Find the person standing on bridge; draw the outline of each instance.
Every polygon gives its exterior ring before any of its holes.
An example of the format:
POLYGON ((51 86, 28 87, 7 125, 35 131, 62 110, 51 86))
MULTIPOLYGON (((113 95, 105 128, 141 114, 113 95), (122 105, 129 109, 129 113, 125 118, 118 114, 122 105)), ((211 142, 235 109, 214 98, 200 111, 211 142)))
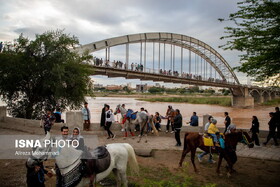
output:
POLYGON ((231 123, 231 118, 229 116, 228 112, 226 112, 224 113, 225 117, 225 122, 224 120, 225 127, 224 134, 225 134, 228 128, 228 127, 231 123))

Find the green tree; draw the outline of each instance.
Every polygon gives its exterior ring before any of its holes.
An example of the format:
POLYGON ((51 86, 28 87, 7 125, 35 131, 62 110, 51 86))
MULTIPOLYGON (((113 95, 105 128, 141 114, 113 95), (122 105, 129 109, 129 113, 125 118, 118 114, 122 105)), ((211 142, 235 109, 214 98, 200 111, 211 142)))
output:
POLYGON ((62 110, 68 107, 71 109, 80 107, 86 94, 92 95, 92 84, 89 77, 93 71, 87 63, 93 57, 87 53, 80 55, 72 48, 79 43, 77 38, 64 33, 60 30, 56 31, 48 31, 40 35, 36 35, 36 39, 32 41, 21 34, 12 47, 0 53, 0 93, 7 104, 8 110, 11 115, 15 117, 21 117, 31 119, 37 119, 45 109, 59 106, 62 110))
POLYGON ((152 87, 148 89, 148 92, 153 93, 163 93, 165 89, 160 87, 152 87))
POLYGON ((124 91, 128 93, 131 93, 132 92, 129 88, 128 86, 124 86, 123 88, 123 92, 124 91))
POLYGON ((240 57, 241 65, 235 68, 239 71, 245 73, 250 76, 255 77, 257 81, 261 81, 271 77, 273 77, 280 73, 280 2, 271 0, 245 0, 238 3, 239 10, 235 13, 230 14, 228 19, 218 19, 221 21, 233 21, 237 27, 225 27, 227 35, 220 38, 223 39, 230 39, 221 47, 226 50, 236 50, 244 52, 240 57))

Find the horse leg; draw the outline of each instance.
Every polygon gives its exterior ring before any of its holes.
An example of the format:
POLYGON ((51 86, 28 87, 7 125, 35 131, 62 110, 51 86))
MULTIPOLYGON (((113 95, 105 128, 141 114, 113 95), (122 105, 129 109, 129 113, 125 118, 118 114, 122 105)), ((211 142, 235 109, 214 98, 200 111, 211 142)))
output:
POLYGON ((196 149, 197 148, 191 150, 191 159, 194 169, 195 173, 196 172, 198 171, 195 164, 195 157, 196 149))
POLYGON ((123 184, 124 187, 127 187, 128 183, 126 173, 126 171, 122 171, 122 169, 120 172, 121 180, 123 184))
POLYGON ((119 171, 115 168, 114 170, 113 168, 113 172, 116 178, 117 183, 117 187, 120 187, 121 185, 121 179, 119 171))
POLYGON ((142 137, 144 132, 145 126, 146 123, 143 124, 145 125, 140 125, 140 129, 139 140, 136 142, 140 143, 142 137))
POLYGON ((146 138, 145 143, 149 142, 148 141, 147 136, 147 132, 145 135, 145 140, 146 138))
POLYGON ((188 147, 187 148, 183 150, 180 162, 179 163, 179 167, 182 167, 182 164, 187 154, 190 150, 188 147))

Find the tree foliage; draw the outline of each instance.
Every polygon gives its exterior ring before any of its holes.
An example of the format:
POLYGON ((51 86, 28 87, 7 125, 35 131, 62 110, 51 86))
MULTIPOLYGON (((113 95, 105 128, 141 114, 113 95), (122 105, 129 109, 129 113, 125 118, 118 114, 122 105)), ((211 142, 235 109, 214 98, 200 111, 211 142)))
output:
POLYGON ((238 3, 239 10, 235 13, 230 14, 228 19, 218 19, 221 21, 233 21, 237 27, 225 27, 227 35, 220 38, 223 39, 230 39, 221 47, 226 50, 233 50, 233 49, 244 52, 240 57, 241 65, 235 68, 239 71, 246 73, 250 76, 255 77, 258 82, 274 76, 280 73, 280 2, 271 0, 245 0, 238 3))
POLYGON ((21 34, 15 41, 14 46, 4 50, 0 55, 0 93, 7 104, 8 110, 11 115, 15 117, 21 117, 31 119, 38 118, 43 110, 49 108, 53 108, 59 106, 62 110, 68 107, 71 109, 80 107, 86 94, 92 94, 92 87, 89 75, 93 72, 87 63, 92 57, 87 53, 80 55, 72 49, 79 43, 77 37, 62 33, 64 32, 59 30, 57 31, 48 31, 40 35, 36 35, 36 39, 32 41, 21 34))

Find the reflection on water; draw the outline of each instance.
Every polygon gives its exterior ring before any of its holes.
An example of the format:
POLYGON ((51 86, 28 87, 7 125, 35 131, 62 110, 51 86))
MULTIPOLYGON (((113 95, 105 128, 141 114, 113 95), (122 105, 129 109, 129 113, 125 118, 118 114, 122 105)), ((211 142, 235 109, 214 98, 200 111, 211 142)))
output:
MULTIPOLYGON (((240 128, 251 128, 251 119, 254 114, 259 118, 260 124, 260 129, 268 129, 268 125, 269 117, 268 112, 274 111, 274 107, 257 107, 249 109, 244 109, 228 107, 213 105, 197 104, 179 103, 151 102, 139 101, 133 98, 104 97, 98 97, 94 98, 87 98, 91 112, 92 116, 92 122, 100 122, 100 117, 102 108, 105 103, 110 105, 111 108, 115 111, 116 105, 125 103, 127 109, 129 108, 135 111, 140 111, 140 108, 143 107, 148 110, 149 114, 153 114, 158 111, 161 115, 165 116, 168 105, 172 105, 174 109, 179 109, 183 117, 183 124, 186 125, 186 123, 191 118, 192 112, 196 112, 199 117, 199 125, 202 125, 203 120, 202 117, 206 114, 210 114, 214 116, 218 121, 218 126, 224 127, 224 112, 227 111, 232 119, 232 122, 240 128)), ((120 119, 119 114, 115 119, 120 119)), ((164 119, 163 124, 167 122, 164 119)))
MULTIPOLYGON (((258 116, 260 123, 260 129, 268 129, 268 125, 269 117, 268 112, 274 112, 274 107, 256 106, 258 107, 248 109, 244 109, 228 107, 213 105, 197 104, 177 103, 151 102, 139 101, 133 98, 106 97, 98 97, 94 98, 86 97, 88 102, 92 117, 91 121, 94 123, 100 122, 100 117, 102 108, 104 104, 109 104, 111 108, 115 111, 116 106, 119 104, 125 104, 127 109, 129 108, 135 111, 139 111, 141 107, 146 108, 151 115, 158 111, 161 115, 165 116, 168 105, 172 105, 174 109, 179 109, 183 117, 183 125, 186 125, 186 122, 191 118, 192 112, 196 112, 199 117, 199 125, 201 126, 203 121, 202 116, 208 113, 218 120, 217 126, 224 127, 224 112, 229 112, 229 116, 232 118, 232 122, 240 128, 251 128, 251 119, 253 115, 258 116)), ((116 115, 116 120, 120 120, 120 115, 116 115)), ((0 106, 5 105, 0 99, 0 106)), ((65 120, 65 112, 61 115, 65 120)), ((162 120, 162 123, 165 124, 167 120, 162 120)))

